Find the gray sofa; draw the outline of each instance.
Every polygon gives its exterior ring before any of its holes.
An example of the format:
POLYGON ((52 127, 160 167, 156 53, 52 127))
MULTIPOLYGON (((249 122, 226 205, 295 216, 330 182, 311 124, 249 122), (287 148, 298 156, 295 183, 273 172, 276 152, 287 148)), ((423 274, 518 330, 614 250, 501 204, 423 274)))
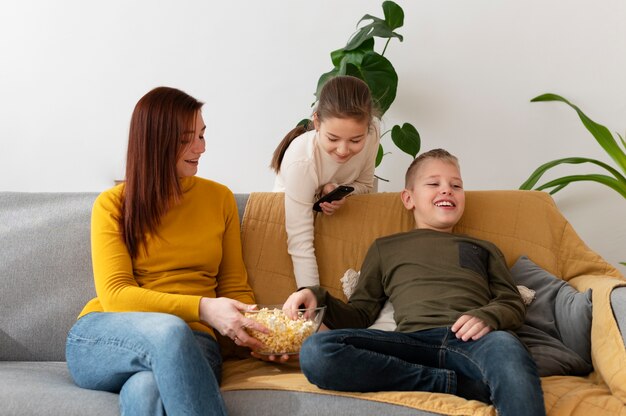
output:
MULTIPOLYGON (((67 333, 85 303, 95 295, 92 277, 90 250, 90 212, 97 193, 30 193, 0 192, 0 415, 57 415, 70 416, 74 415, 107 416, 119 415, 118 394, 87 390, 75 386, 69 375, 65 361, 65 341, 67 333)), ((346 397, 276 390, 242 390, 225 392, 224 396, 230 415, 307 415, 330 414, 353 415, 432 415, 411 408, 346 397)), ((237 195, 241 219, 248 196, 237 195)))

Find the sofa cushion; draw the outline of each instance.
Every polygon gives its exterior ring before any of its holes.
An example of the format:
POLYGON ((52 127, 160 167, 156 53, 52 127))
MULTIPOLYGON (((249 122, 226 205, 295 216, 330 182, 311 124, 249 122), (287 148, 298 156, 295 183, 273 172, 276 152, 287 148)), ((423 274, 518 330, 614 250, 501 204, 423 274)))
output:
POLYGON ((591 290, 581 293, 562 280, 544 270, 525 256, 521 256, 510 270, 516 284, 525 286, 535 291, 535 298, 528 307, 525 323, 517 332, 523 342, 527 345, 537 364, 540 376, 559 375, 584 375, 592 371, 591 358, 591 325, 592 313, 591 290))
POLYGON ((0 278, 2 298, 0 302, 0 360, 26 360, 30 361, 49 360, 60 361, 65 359, 65 340, 68 331, 86 302, 95 295, 90 250, 90 212, 97 193, 19 193, 3 192, 0 199, 0 278))
POLYGON ((107 392, 83 389, 76 386, 70 376, 65 362, 0 362, 0 413, 4 415, 22 415, 77 416, 87 415, 100 416, 119 416, 119 395, 107 392))

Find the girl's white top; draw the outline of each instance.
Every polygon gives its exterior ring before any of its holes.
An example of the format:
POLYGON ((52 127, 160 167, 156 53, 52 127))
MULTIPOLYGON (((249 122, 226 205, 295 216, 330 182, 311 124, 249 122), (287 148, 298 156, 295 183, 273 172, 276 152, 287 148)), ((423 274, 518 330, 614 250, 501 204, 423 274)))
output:
POLYGON ((296 281, 298 288, 319 284, 319 276, 314 247, 314 217, 313 204, 320 196, 323 186, 328 183, 353 186, 356 194, 370 193, 373 189, 375 162, 380 140, 380 121, 374 118, 363 150, 344 163, 336 163, 320 145, 317 132, 312 129, 293 140, 285 153, 280 170, 275 181, 274 192, 285 192, 285 202, 286 231, 288 236, 288 251, 292 259, 296 281))

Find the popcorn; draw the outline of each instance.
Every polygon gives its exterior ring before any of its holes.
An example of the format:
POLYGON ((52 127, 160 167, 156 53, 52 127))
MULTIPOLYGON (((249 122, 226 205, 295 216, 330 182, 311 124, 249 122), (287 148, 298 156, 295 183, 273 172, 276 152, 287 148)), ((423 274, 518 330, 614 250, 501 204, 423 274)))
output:
POLYGON ((252 319, 260 323, 268 329, 270 333, 266 334, 246 327, 246 330, 249 334, 264 343, 266 348, 257 352, 264 354, 276 354, 295 353, 299 352, 303 341, 317 329, 317 324, 311 320, 305 319, 302 311, 298 311, 298 317, 294 319, 289 318, 281 309, 275 308, 271 310, 267 308, 263 308, 256 312, 248 312, 244 314, 247 318, 252 319))

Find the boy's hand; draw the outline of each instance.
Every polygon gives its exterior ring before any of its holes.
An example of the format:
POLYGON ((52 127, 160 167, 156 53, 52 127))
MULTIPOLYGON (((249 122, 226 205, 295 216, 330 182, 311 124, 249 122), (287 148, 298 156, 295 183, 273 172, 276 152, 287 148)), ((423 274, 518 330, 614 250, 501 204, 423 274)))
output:
POLYGON ((469 315, 462 315, 453 325, 451 329, 455 334, 457 339, 462 339, 463 341, 476 340, 480 339, 483 336, 492 331, 492 328, 480 319, 469 315))

